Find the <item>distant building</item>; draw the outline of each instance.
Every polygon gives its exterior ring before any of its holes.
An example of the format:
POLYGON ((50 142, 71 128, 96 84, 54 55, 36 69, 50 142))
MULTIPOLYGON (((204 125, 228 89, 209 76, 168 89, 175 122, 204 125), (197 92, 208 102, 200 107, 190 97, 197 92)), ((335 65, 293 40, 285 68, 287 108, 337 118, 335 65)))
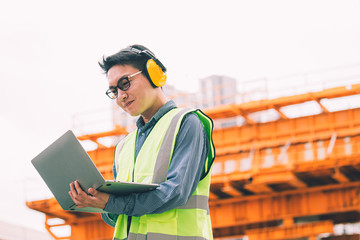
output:
POLYGON ((212 108, 216 106, 229 104, 236 103, 237 89, 236 83, 236 79, 230 77, 217 75, 214 75, 201 79, 200 80, 200 85, 201 105, 205 108, 212 108))
MULTIPOLYGON (((219 75, 212 75, 207 77, 200 80, 200 88, 201 102, 202 108, 212 108, 223 105, 233 104, 237 103, 238 96, 237 89, 237 83, 236 79, 227 76, 219 75)), ((239 116, 235 116, 237 117, 222 119, 216 119, 214 122, 214 128, 227 128, 241 125, 244 123, 244 119, 239 116)))
POLYGON ((171 85, 165 85, 164 84, 163 89, 165 96, 169 98, 170 99, 174 100, 178 107, 190 107, 197 108, 201 107, 201 95, 198 93, 190 93, 178 90, 173 86, 171 85))

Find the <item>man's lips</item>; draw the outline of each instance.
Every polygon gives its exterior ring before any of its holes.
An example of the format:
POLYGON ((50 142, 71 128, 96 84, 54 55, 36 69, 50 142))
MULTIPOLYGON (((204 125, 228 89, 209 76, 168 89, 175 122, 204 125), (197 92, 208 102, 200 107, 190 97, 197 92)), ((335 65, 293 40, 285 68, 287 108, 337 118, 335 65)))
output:
POLYGON ((133 101, 129 101, 125 103, 124 106, 125 108, 129 106, 131 104, 132 104, 133 101))

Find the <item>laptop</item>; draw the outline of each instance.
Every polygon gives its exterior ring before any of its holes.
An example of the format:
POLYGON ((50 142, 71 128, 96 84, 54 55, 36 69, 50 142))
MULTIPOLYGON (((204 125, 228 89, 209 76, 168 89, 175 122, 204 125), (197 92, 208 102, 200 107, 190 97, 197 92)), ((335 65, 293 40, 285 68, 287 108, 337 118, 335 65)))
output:
POLYGON ((31 161, 33 165, 40 175, 62 208, 66 210, 85 212, 105 212, 101 209, 93 208, 89 207, 85 208, 77 208, 75 204, 69 195, 70 188, 69 184, 77 180, 85 192, 91 187, 103 192, 119 195, 127 194, 137 192, 144 192, 153 190, 160 185, 156 184, 147 184, 128 182, 124 182, 105 180, 93 162, 72 131, 69 130, 34 158, 31 161))

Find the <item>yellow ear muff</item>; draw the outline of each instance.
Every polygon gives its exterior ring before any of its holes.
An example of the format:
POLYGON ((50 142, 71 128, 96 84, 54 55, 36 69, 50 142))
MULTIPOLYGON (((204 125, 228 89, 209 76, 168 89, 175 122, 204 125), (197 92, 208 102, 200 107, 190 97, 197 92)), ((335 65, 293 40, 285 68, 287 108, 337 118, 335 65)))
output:
POLYGON ((161 87, 164 85, 165 85, 167 77, 166 73, 162 71, 161 67, 152 59, 149 59, 146 65, 148 73, 153 84, 157 87, 161 87))

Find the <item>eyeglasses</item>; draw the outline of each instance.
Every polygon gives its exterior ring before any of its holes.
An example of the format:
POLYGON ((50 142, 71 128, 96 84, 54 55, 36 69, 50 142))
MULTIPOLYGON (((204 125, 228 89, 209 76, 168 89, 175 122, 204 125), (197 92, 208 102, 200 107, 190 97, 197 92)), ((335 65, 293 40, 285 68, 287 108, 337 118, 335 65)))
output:
POLYGON ((111 99, 116 99, 118 95, 118 91, 117 88, 118 88, 123 91, 125 91, 129 89, 131 85, 130 83, 131 79, 132 78, 137 75, 141 73, 142 73, 142 71, 138 71, 140 72, 137 72, 128 76, 123 77, 118 80, 117 85, 116 87, 111 87, 106 91, 106 95, 111 99))

